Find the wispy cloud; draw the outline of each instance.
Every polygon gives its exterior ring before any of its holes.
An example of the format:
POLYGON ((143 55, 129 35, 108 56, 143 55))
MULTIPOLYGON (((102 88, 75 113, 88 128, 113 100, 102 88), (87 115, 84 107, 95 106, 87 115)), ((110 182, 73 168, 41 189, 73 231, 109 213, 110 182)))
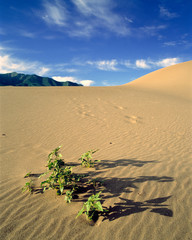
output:
POLYGON ((39 75, 43 76, 50 71, 50 68, 44 67, 40 67, 40 69, 38 73, 39 75))
POLYGON ((57 81, 62 82, 68 81, 72 82, 79 83, 85 86, 89 86, 95 83, 93 82, 95 81, 89 80, 80 80, 74 77, 70 76, 53 76, 52 78, 57 81))
POLYGON ((144 26, 139 28, 139 30, 142 34, 143 36, 143 34, 151 36, 154 36, 159 35, 159 31, 167 28, 167 26, 165 25, 147 25, 149 26, 144 26))
POLYGON ((64 5, 65 4, 58 0, 54 0, 56 1, 44 1, 43 5, 44 9, 43 15, 41 16, 44 21, 49 24, 55 25, 62 26, 66 25, 67 15, 67 11, 64 5))
POLYGON ((173 12, 171 12, 163 6, 159 6, 159 8, 160 16, 166 18, 170 19, 178 17, 178 14, 173 12))
POLYGON ((177 42, 175 41, 167 41, 169 42, 164 42, 163 45, 166 46, 176 46, 177 44, 177 42))
POLYGON ((51 1, 49 0, 43 2, 43 10, 40 12, 38 12, 38 16, 45 21, 48 25, 55 25, 60 28, 60 30, 64 31, 68 34, 72 36, 84 37, 88 37, 92 36, 96 31, 98 33, 101 29, 105 29, 116 34, 121 35, 125 35, 129 34, 129 29, 127 25, 133 21, 127 18, 126 18, 114 12, 113 10, 115 6, 114 4, 114 0, 78 0, 71 0, 70 2, 66 3, 60 0, 55 0, 51 1))
POLYGON ((192 45, 191 36, 187 33, 182 35, 181 36, 176 39, 175 39, 172 41, 167 41, 163 43, 163 46, 170 47, 181 46, 187 48, 192 47, 192 45))
POLYGON ((87 61, 87 64, 95 66, 100 70, 107 71, 118 71, 118 68, 116 67, 118 64, 117 60, 115 59, 111 59, 113 60, 109 60, 93 61, 87 61))
POLYGON ((114 3, 112 0, 104 0, 106 1, 100 0, 91 0, 93 1, 87 0, 72 0, 72 1, 75 5, 80 13, 87 18, 91 19, 92 18, 93 19, 92 26, 94 22, 95 27, 103 27, 113 32, 117 33, 121 35, 126 35, 130 32, 126 26, 124 19, 113 11, 114 3))
POLYGON ((35 38, 36 36, 36 34, 32 32, 30 32, 26 30, 20 29, 22 30, 18 30, 18 32, 19 32, 21 36, 29 38, 35 38))

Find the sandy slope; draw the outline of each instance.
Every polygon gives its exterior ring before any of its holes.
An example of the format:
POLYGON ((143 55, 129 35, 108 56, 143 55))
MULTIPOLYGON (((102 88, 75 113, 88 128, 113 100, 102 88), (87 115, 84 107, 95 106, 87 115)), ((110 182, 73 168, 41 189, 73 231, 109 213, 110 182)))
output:
MULTIPOLYGON (((87 239, 126 240, 192 240, 192 212, 192 191, 191 128, 191 102, 189 98, 184 98, 182 92, 172 94, 172 88, 168 88, 165 82, 166 92, 158 90, 147 89, 139 84, 114 87, 91 87, 85 88, 73 87, 25 88, 4 87, 0 88, 1 100, 1 189, 0 197, 1 201, 1 234, 0 239, 10 240, 33 239, 44 240, 87 239), (64 196, 60 197, 53 191, 49 191, 43 194, 35 194, 21 193, 21 189, 26 180, 22 177, 29 171, 38 174, 44 172, 47 156, 50 151, 59 145, 63 145, 61 152, 68 163, 78 163, 78 159, 83 152, 93 148, 100 148, 95 157, 102 160, 96 169, 83 169, 79 166, 74 167, 74 171, 86 172, 105 181, 103 190, 104 206, 111 207, 109 215, 106 219, 101 217, 95 226, 90 226, 83 217, 75 219, 76 214, 81 208, 86 196, 82 194, 79 199, 70 204, 65 203, 64 196)), ((177 81, 177 69, 184 68, 190 63, 185 63, 165 69, 175 69, 175 78, 177 81)), ((157 79, 164 70, 158 70, 156 75, 157 79)), ((157 86, 160 81, 156 81, 157 86)))
POLYGON ((192 61, 187 61, 189 62, 186 62, 167 67, 156 71, 141 77, 130 83, 124 85, 130 86, 134 86, 138 88, 142 88, 154 91, 155 92, 161 92, 166 94, 184 98, 187 99, 192 99, 192 61))

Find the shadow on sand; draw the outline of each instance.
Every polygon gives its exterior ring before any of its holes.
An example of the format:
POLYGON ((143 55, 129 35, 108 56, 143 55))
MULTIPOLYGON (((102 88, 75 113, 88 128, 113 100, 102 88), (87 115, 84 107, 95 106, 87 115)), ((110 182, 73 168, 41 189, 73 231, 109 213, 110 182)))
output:
MULTIPOLYGON (((138 185, 145 182, 154 181, 159 183, 172 182, 174 181, 174 178, 167 176, 137 176, 139 177, 127 178, 106 178, 98 177, 99 181, 103 182, 103 187, 97 189, 97 192, 101 190, 104 195, 103 200, 104 201, 109 198, 119 197, 121 201, 120 203, 115 203, 114 206, 110 206, 107 213, 102 214, 104 217, 103 221, 107 220, 112 221, 121 217, 141 212, 148 210, 153 213, 159 214, 168 217, 173 217, 173 210, 169 209, 167 204, 165 203, 171 196, 155 198, 156 199, 150 199, 142 202, 138 202, 120 197, 123 193, 128 193, 133 192, 134 189, 139 189, 138 185)), ((128 166, 141 167, 145 166, 147 164, 154 164, 160 162, 155 160, 147 161, 143 161, 135 159, 118 159, 120 160, 112 161, 106 160, 102 160, 96 168, 96 170, 101 170, 94 172, 90 173, 91 176, 96 176, 101 174, 103 169, 115 168, 120 166, 124 167, 128 166)))
MULTIPOLYGON (((100 214, 104 217, 103 221, 107 220, 112 221, 119 218, 148 210, 153 213, 159 214, 168 217, 173 217, 173 212, 165 203, 171 196, 155 198, 156 199, 150 199, 142 202, 138 202, 120 197, 123 193, 131 193, 134 189, 138 189, 138 184, 151 181, 154 181, 159 183, 170 182, 174 181, 173 177, 163 176, 141 176, 129 178, 115 178, 100 177, 107 169, 119 167, 119 166, 124 167, 130 166, 137 167, 142 167, 147 164, 153 164, 159 162, 154 160, 148 161, 143 161, 135 159, 120 159, 115 161, 103 160, 96 165, 95 168, 96 171, 92 171, 88 172, 88 177, 92 178, 96 177, 98 184, 94 187, 86 184, 86 179, 84 184, 82 181, 82 185, 77 193, 77 198, 74 199, 75 202, 85 202, 89 196, 96 192, 101 191, 104 196, 102 203, 107 199, 117 197, 120 199, 120 202, 115 204, 108 209, 108 212, 100 214)), ((33 190, 36 194, 44 192, 40 187, 33 190)), ((30 174, 29 178, 30 177, 38 178, 42 174, 30 174)), ((70 164, 70 166, 78 166, 81 164, 75 163, 70 164)), ((66 165, 69 166, 69 164, 66 165)))
POLYGON ((125 167, 131 165, 129 166, 142 167, 147 164, 151 163, 155 163, 159 162, 155 160, 147 161, 143 161, 135 159, 120 159, 115 161, 107 160, 103 160, 96 166, 96 170, 106 169, 113 168, 120 166, 121 166, 125 167))
POLYGON ((133 214, 145 211, 149 209, 151 213, 152 212, 155 213, 168 217, 173 217, 173 211, 167 208, 168 205, 164 204, 163 203, 167 201, 171 196, 167 196, 169 197, 157 198, 153 199, 142 202, 134 202, 133 200, 129 200, 124 198, 118 198, 123 202, 117 203, 115 203, 115 206, 111 207, 110 207, 108 212, 103 214, 104 218, 103 221, 107 220, 112 221, 121 217, 127 216, 133 214))

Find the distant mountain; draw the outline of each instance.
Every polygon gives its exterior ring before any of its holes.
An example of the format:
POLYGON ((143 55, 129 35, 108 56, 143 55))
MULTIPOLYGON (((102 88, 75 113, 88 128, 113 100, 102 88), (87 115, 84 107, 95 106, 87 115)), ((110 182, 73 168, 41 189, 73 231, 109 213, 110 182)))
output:
POLYGON ((42 77, 34 74, 35 75, 19 74, 21 73, 11 72, 13 73, 0 74, 0 86, 83 86, 83 85, 68 81, 64 82, 59 82, 54 80, 54 79, 46 77, 42 77))

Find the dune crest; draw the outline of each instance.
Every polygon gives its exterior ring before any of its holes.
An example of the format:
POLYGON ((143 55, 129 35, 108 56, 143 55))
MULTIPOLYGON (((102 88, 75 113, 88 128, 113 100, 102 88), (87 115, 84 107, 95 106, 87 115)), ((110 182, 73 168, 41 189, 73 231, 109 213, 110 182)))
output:
POLYGON ((180 97, 187 99, 192 99, 192 61, 188 61, 188 62, 181 63, 160 69, 143 76, 131 82, 124 85, 125 86, 132 86, 149 90, 156 91, 180 97))

